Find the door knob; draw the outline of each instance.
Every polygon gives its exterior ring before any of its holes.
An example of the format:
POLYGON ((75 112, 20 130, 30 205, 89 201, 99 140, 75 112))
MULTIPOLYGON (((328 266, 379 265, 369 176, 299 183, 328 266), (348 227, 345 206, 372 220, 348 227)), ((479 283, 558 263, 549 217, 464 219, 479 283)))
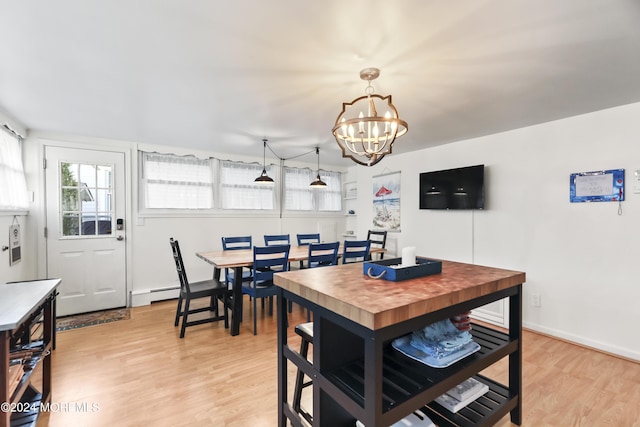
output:
POLYGON ((116 239, 119 241, 125 240, 124 239, 124 237, 122 235, 118 235, 116 239))

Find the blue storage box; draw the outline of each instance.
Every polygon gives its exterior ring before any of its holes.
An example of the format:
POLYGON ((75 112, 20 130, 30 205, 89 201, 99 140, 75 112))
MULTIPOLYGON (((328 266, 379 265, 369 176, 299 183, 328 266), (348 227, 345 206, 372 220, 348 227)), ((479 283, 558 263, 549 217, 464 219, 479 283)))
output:
POLYGON ((373 278, 378 278, 390 281, 401 281, 434 274, 438 274, 442 272, 442 262, 422 257, 416 257, 416 264, 412 266, 400 266, 402 262, 401 258, 386 259, 377 261, 370 261, 364 262, 363 273, 373 278))

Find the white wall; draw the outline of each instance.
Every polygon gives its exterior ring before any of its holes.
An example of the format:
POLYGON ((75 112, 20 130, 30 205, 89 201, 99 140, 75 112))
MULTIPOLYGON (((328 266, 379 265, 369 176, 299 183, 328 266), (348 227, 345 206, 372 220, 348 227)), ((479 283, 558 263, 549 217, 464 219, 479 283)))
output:
POLYGON ((401 232, 389 235, 398 239, 398 248, 416 245, 419 255, 524 271, 528 275, 524 290, 524 325, 532 329, 640 361, 640 341, 636 339, 640 316, 637 305, 640 300, 640 195, 634 193, 634 171, 640 168, 640 107, 639 103, 401 155, 390 155, 373 168, 353 167, 351 171, 358 181, 358 234, 364 238, 372 220, 371 196, 372 176, 390 171, 402 170, 401 232), (420 172, 474 165, 486 164, 486 209, 482 211, 430 211, 418 209, 418 181, 420 172), (589 203, 569 203, 569 177, 572 172, 625 168, 626 199, 622 204, 622 215, 618 216, 618 204, 613 202, 589 203), (532 307, 530 303, 532 292, 541 295, 541 307, 532 307))

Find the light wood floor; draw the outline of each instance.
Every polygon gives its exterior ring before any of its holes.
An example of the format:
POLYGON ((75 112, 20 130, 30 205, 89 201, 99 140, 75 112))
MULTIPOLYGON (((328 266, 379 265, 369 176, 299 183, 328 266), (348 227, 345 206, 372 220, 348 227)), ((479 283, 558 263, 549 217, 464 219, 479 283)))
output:
MULTIPOLYGON (((41 415, 37 427, 102 426, 273 426, 277 425, 277 354, 275 317, 268 316, 259 309, 258 336, 253 336, 249 304, 245 304, 245 319, 239 336, 231 337, 220 322, 188 328, 185 339, 178 339, 178 328, 173 327, 175 300, 132 309, 132 319, 58 333, 57 348, 53 353, 53 402, 59 410, 41 415)), ((547 426, 640 426, 640 365, 526 331, 524 337, 524 410, 523 425, 532 427, 547 426)), ((501 381, 507 382, 506 359, 484 372, 501 381)), ((306 321, 304 311, 295 305, 290 324, 306 321)), ((298 338, 291 332, 290 346, 298 348, 298 338)), ((498 425, 511 426, 507 415, 498 425)), ((292 383, 295 373, 291 368, 289 378, 292 383)))

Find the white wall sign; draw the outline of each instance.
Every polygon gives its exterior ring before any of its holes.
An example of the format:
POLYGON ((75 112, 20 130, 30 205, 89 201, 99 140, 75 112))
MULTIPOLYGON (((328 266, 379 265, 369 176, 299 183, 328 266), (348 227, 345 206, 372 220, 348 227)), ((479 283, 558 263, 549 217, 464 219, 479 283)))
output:
POLYGON ((13 265, 17 263, 21 260, 20 231, 20 226, 16 224, 10 226, 9 232, 10 252, 10 265, 13 265))

